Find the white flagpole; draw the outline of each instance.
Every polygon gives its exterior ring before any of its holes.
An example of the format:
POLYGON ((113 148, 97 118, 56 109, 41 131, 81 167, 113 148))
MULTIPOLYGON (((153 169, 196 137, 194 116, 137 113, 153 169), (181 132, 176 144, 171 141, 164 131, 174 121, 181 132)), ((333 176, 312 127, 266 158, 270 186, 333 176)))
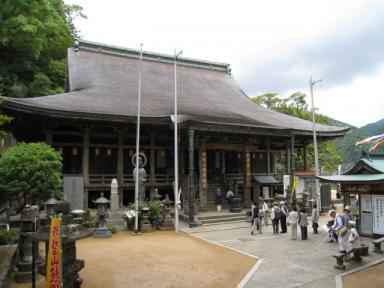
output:
POLYGON ((136 159, 135 184, 135 214, 136 212, 135 219, 135 233, 137 234, 139 230, 138 229, 139 208, 138 205, 138 191, 139 165, 139 156, 140 134, 140 125, 141 103, 141 84, 142 78, 141 80, 142 74, 142 48, 143 44, 140 44, 139 70, 138 96, 137 117, 137 125, 136 146, 136 159))
POLYGON ((175 181, 174 185, 175 211, 175 232, 179 232, 179 218, 178 211, 179 196, 178 192, 179 182, 178 172, 179 174, 178 163, 178 125, 177 102, 177 57, 183 52, 181 51, 177 54, 176 48, 174 54, 175 55, 174 60, 174 81, 175 79, 174 87, 175 91, 174 92, 174 171, 175 181))
MULTIPOLYGON (((316 176, 319 176, 319 167, 318 154, 317 137, 316 130, 315 113, 315 109, 313 93, 313 86, 317 83, 322 81, 322 79, 314 81, 313 82, 312 77, 310 77, 310 90, 311 98, 312 118, 313 139, 314 148, 315 168, 315 172, 316 176)), ((317 208, 320 212, 321 210, 321 202, 320 185, 319 180, 317 177, 315 181, 316 185, 316 192, 317 208)))

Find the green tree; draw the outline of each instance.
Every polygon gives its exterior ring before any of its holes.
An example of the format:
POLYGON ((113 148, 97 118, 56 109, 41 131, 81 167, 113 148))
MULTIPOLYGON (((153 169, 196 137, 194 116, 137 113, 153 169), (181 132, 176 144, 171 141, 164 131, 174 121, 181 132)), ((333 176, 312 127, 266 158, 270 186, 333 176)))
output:
POLYGON ((66 73, 66 50, 73 42, 72 34, 79 34, 73 24, 73 18, 81 14, 81 7, 74 5, 65 5, 62 0, 2 0, 0 4, 0 95, 5 95, 11 97, 22 97, 41 96, 63 92, 66 73))
POLYGON ((52 193, 56 197, 61 197, 61 183, 62 159, 59 153, 45 143, 18 143, 17 145, 7 150, 0 159, 0 199, 13 199, 18 198, 21 203, 25 203, 36 204, 49 198, 52 193))
MULTIPOLYGON (((308 109, 308 105, 305 99, 307 95, 297 91, 288 97, 282 97, 277 93, 267 93, 251 98, 254 102, 267 108, 273 110, 292 116, 306 120, 312 120, 312 113, 308 109)), ((318 145, 319 159, 319 164, 328 171, 334 171, 337 167, 337 165, 341 163, 342 159, 336 151, 336 145, 332 142, 328 141, 326 142, 322 142, 318 145)), ((328 125, 329 121, 327 116, 316 113, 316 122, 319 123, 328 125)), ((308 161, 309 165, 314 166, 314 158, 313 145, 308 145, 309 154, 308 157, 308 161)), ((297 157, 297 161, 296 165, 299 170, 304 170, 304 165, 302 157, 297 157)))

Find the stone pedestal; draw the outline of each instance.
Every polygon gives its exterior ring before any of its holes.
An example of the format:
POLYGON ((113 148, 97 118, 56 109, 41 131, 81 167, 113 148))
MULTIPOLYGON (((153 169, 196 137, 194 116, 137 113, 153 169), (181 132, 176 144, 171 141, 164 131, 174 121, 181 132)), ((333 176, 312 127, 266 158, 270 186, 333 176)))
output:
MULTIPOLYGON (((90 236, 94 229, 85 228, 80 225, 76 224, 72 224, 70 225, 61 227, 63 231, 62 238, 62 253, 63 275, 63 287, 68 288, 75 288, 80 287, 82 281, 79 275, 79 271, 85 266, 84 260, 76 259, 76 239, 84 238, 85 237, 90 236)), ((43 241, 46 243, 45 256, 45 260, 38 267, 38 272, 42 275, 46 276, 46 262, 48 258, 49 240, 50 226, 47 225, 40 228, 35 238, 39 241, 43 241)))
POLYGON ((142 210, 142 219, 140 225, 140 231, 143 233, 147 232, 151 232, 153 229, 150 221, 149 220, 149 209, 148 207, 144 207, 142 210))
POLYGON ((242 212, 242 208, 241 197, 237 196, 233 196, 230 203, 230 212, 235 213, 240 213, 242 212))
MULTIPOLYGON (((72 239, 71 240, 67 239, 63 239, 63 251, 62 255, 63 263, 63 287, 69 288, 73 288, 80 287, 81 280, 78 273, 83 267, 84 269, 85 264, 84 260, 80 260, 76 259, 76 241, 72 239)), ((46 263, 38 267, 39 274, 46 275, 46 263)), ((46 257, 47 260, 47 254, 46 257)))

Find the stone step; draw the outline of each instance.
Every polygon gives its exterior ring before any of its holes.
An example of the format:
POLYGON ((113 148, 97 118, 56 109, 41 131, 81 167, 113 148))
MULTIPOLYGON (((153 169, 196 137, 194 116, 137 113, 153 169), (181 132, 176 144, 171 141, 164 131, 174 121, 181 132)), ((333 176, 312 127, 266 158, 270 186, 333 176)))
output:
MULTIPOLYGON (((222 212, 220 213, 217 212, 217 214, 207 215, 203 215, 205 216, 198 215, 199 220, 207 220, 214 219, 227 218, 231 218, 246 217, 246 213, 245 212, 235 213, 222 212)), ((214 213, 216 213, 215 211, 214 213)))
POLYGON ((199 215, 197 216, 199 221, 202 225, 206 225, 221 224, 228 223, 245 222, 249 220, 249 217, 247 217, 245 212, 235 213, 229 213, 228 211, 224 211, 220 213, 216 212, 213 212, 209 214, 203 215, 199 215))
POLYGON ((227 223, 234 223, 247 222, 248 220, 249 219, 245 216, 241 216, 237 217, 219 218, 207 219, 203 220, 199 219, 201 224, 204 225, 224 224, 227 223))

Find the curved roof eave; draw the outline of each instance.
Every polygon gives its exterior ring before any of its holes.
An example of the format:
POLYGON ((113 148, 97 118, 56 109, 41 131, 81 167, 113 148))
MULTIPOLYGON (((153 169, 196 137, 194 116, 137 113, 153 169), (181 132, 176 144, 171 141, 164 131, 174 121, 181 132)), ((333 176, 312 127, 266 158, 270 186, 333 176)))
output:
MULTIPOLYGON (((77 120, 98 121, 102 121, 118 123, 136 122, 136 116, 117 115, 94 113, 87 113, 75 111, 69 111, 42 107, 38 107, 19 102, 17 99, 3 97, 4 101, 1 105, 3 108, 28 114, 35 114, 47 117, 67 119, 77 120)), ((257 132, 261 130, 270 131, 278 131, 282 134, 289 135, 295 134, 312 136, 312 131, 303 131, 284 128, 276 126, 246 124, 242 123, 240 131, 244 133, 245 129, 247 132, 257 134, 257 132)), ((239 123, 229 122, 210 121, 208 120, 200 120, 196 117, 185 115, 179 115, 179 119, 178 123, 182 124, 187 122, 196 128, 199 127, 202 131, 204 125, 214 125, 217 131, 221 130, 220 127, 225 126, 239 129, 239 123)), ((173 115, 165 115, 160 117, 142 117, 144 123, 157 123, 168 124, 174 122, 173 115)), ((325 137, 334 137, 343 136, 346 130, 343 131, 317 132, 317 135, 325 137)), ((273 132, 264 132, 264 134, 273 134, 273 132)))

